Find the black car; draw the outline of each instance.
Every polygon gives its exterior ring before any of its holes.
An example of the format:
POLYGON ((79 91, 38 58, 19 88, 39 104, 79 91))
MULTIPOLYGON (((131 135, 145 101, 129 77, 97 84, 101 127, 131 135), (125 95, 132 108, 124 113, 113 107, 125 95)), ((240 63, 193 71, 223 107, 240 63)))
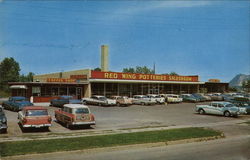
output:
POLYGON ((4 112, 2 107, 0 107, 0 132, 2 133, 6 133, 7 131, 7 119, 4 112))

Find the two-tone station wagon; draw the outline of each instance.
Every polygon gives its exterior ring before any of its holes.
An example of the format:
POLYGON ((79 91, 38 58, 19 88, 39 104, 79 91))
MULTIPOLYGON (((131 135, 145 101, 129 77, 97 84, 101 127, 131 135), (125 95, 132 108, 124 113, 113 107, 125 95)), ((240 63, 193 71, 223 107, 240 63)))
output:
POLYGON ((19 110, 18 115, 19 123, 23 129, 28 128, 47 128, 51 126, 52 117, 48 114, 48 110, 44 107, 38 106, 26 106, 28 107, 24 107, 20 112, 19 110))
POLYGON ((72 126, 77 126, 82 125, 90 127, 90 125, 95 125, 95 118, 93 114, 90 111, 89 107, 85 105, 77 104, 65 104, 62 109, 56 110, 55 112, 55 116, 56 120, 60 123, 65 124, 66 127, 69 128, 72 126))

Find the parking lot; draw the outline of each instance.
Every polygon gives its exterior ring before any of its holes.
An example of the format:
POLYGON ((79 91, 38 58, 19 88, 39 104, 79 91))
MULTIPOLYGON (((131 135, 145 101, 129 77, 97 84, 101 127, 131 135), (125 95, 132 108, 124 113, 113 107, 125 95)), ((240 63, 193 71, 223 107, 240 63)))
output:
MULTIPOLYGON (((236 118, 210 115, 200 115, 195 112, 195 103, 184 103, 176 104, 160 105, 146 106, 134 105, 127 107, 116 107, 118 106, 111 107, 89 106, 96 119, 96 125, 89 128, 84 128, 68 129, 63 126, 55 121, 54 115, 54 111, 60 108, 55 107, 50 107, 48 103, 38 103, 34 105, 40 106, 44 106, 49 109, 49 113, 53 118, 52 127, 50 127, 49 131, 45 130, 37 129, 26 132, 23 132, 17 123, 18 121, 17 116, 17 112, 14 112, 6 110, 5 111, 8 121, 8 134, 1 134, 0 137, 10 137, 23 136, 33 134, 37 135, 38 134, 43 135, 49 133, 65 133, 84 132, 88 131, 109 130, 123 129, 136 128, 159 127, 175 126, 186 125, 191 125, 207 123, 213 123, 227 121, 235 120, 236 118)), ((249 119, 250 117, 249 115, 240 115, 237 119, 249 119)))

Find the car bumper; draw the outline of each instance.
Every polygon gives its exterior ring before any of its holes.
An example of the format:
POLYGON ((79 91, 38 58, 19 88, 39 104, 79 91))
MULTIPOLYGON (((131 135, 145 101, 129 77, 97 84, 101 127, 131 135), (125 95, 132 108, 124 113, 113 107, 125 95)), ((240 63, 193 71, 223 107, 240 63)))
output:
POLYGON ((7 124, 0 124, 0 130, 3 129, 7 129, 8 128, 7 124))
POLYGON ((95 125, 96 122, 95 121, 92 121, 88 122, 72 122, 72 125, 95 125))
POLYGON ((22 126, 25 128, 38 128, 49 127, 53 126, 50 124, 46 124, 32 125, 26 125, 28 124, 22 126))

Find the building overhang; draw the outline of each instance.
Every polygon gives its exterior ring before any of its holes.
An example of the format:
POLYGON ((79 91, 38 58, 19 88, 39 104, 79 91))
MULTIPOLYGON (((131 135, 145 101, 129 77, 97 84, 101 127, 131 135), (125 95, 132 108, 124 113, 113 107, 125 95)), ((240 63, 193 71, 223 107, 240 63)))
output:
POLYGON ((27 86, 25 85, 11 85, 10 88, 13 89, 27 89, 27 86))
POLYGON ((109 79, 89 79, 90 84, 92 81, 92 83, 95 82, 112 83, 151 83, 166 84, 205 84, 205 82, 191 82, 175 81, 160 81, 144 80, 125 80, 109 79))

